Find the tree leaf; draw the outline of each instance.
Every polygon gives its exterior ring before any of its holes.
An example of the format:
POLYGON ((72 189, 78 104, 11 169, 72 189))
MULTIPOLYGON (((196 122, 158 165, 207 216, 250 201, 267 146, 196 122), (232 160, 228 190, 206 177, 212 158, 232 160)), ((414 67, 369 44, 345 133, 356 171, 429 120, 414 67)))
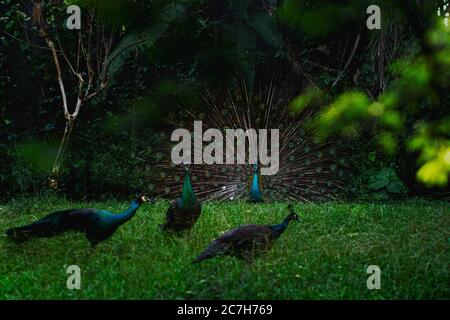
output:
POLYGON ((122 40, 111 53, 108 58, 108 63, 110 63, 109 69, 110 85, 113 81, 113 78, 130 57, 132 52, 137 48, 140 49, 145 49, 152 45, 161 38, 172 22, 183 14, 185 10, 185 6, 178 3, 171 3, 164 7, 158 18, 153 24, 143 31, 131 33, 123 38, 122 40))
POLYGON ((283 47, 283 40, 280 32, 274 18, 270 16, 264 12, 260 12, 255 15, 250 19, 249 19, 248 23, 257 33, 264 41, 275 48, 280 49, 283 47))

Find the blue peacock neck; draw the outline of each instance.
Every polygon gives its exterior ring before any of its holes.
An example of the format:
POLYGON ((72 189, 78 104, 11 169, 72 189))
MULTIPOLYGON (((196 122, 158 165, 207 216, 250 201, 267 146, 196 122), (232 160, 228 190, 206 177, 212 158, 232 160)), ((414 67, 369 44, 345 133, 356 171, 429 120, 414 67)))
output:
POLYGON ((135 214, 139 208, 141 204, 138 200, 133 200, 129 207, 124 211, 120 213, 111 216, 112 223, 117 226, 119 226, 130 220, 135 214))
POLYGON ((262 201, 262 194, 260 188, 260 184, 259 186, 260 179, 257 165, 255 165, 253 173, 251 185, 250 190, 250 200, 253 201, 262 201))
POLYGON ((184 180, 182 190, 181 203, 181 207, 184 208, 188 208, 194 205, 197 201, 192 185, 189 173, 187 171, 184 176, 184 180))
POLYGON ((289 224, 291 220, 289 216, 285 218, 282 223, 273 225, 271 226, 274 236, 277 237, 279 236, 285 231, 289 224))

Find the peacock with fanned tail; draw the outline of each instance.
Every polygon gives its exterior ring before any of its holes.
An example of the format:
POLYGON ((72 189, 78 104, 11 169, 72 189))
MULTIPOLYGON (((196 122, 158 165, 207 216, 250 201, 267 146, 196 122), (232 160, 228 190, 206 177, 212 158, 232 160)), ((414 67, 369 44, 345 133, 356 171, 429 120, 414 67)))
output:
POLYGON ((252 261, 254 257, 265 252, 270 249, 275 242, 287 228, 291 221, 299 221, 299 217, 294 211, 292 205, 289 205, 289 214, 280 224, 268 225, 253 224, 241 226, 231 230, 225 233, 213 241, 193 262, 196 263, 221 255, 227 255, 236 257, 244 260, 248 262, 252 261))
MULTIPOLYGON (((339 198, 344 188, 343 178, 348 174, 345 146, 341 141, 331 138, 325 141, 318 140, 315 136, 314 120, 318 110, 318 105, 304 107, 300 113, 293 112, 290 107, 292 101, 301 91, 301 87, 287 79, 275 76, 269 81, 262 79, 256 82, 250 94, 244 81, 232 88, 222 89, 204 89, 202 96, 202 104, 195 106, 183 106, 182 110, 172 111, 168 115, 169 129, 184 128, 193 133, 195 121, 201 120, 204 132, 209 129, 219 129, 225 137, 225 129, 268 129, 279 129, 279 171, 273 175, 263 175, 259 174, 262 164, 255 173, 255 166, 247 164, 239 164, 224 151, 224 164, 191 164, 194 173, 191 177, 196 195, 204 201, 211 200, 226 200, 247 199, 252 202, 269 202, 290 201, 299 202, 329 200, 339 198)), ((148 185, 148 191, 163 197, 169 197, 178 192, 183 175, 179 166, 173 165, 170 156, 173 145, 170 140, 170 132, 161 135, 162 143, 157 147, 149 146, 147 150, 139 150, 137 158, 139 170, 143 172, 142 183, 148 185)), ((247 146, 258 141, 250 141, 251 137, 246 137, 247 146)), ((193 148, 193 157, 199 151, 193 148)), ((248 154, 240 155, 248 160, 248 154)))
POLYGON ((120 226, 132 219, 142 203, 150 201, 150 199, 143 195, 134 200, 127 209, 121 213, 115 214, 108 211, 91 208, 75 209, 54 212, 49 214, 35 222, 27 225, 7 230, 6 234, 9 238, 18 243, 24 242, 33 238, 46 238, 61 234, 67 231, 76 231, 84 233, 93 248, 99 243, 111 237, 120 226))
POLYGON ((172 202, 167 211, 165 224, 161 225, 162 229, 169 232, 181 232, 192 228, 201 214, 201 203, 198 201, 193 188, 190 176, 190 170, 188 165, 184 165, 184 178, 181 196, 172 202))

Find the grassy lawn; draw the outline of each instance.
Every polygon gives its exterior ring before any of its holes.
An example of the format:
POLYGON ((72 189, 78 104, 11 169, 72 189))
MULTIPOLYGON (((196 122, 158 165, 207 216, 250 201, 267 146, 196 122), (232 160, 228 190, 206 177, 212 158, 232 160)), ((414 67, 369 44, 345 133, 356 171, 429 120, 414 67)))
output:
MULTIPOLYGON (((69 233, 49 239, 38 239, 17 246, 5 237, 0 237, 0 299, 110 299, 301 299, 450 299, 449 250, 450 205, 444 202, 412 201, 388 204, 350 204, 346 203, 302 204, 294 205, 301 218, 300 223, 292 223, 270 252, 259 258, 250 266, 234 258, 220 257, 194 265, 190 262, 214 238, 227 229, 246 223, 279 223, 287 214, 286 204, 204 203, 202 216, 190 234, 179 237, 172 237, 162 233, 157 226, 163 221, 168 202, 161 201, 155 204, 144 204, 133 219, 119 229, 113 237, 91 250, 88 242, 81 234, 69 233), (82 290, 69 290, 66 286, 68 264, 81 267, 82 290), (378 265, 381 269, 381 290, 368 290, 366 286, 367 275, 366 268, 370 265, 378 265)), ((75 207, 96 207, 117 212, 125 209, 129 203, 116 201, 97 203, 77 203, 55 198, 34 198, 0 204, 0 230, 30 222, 51 211, 75 207)))

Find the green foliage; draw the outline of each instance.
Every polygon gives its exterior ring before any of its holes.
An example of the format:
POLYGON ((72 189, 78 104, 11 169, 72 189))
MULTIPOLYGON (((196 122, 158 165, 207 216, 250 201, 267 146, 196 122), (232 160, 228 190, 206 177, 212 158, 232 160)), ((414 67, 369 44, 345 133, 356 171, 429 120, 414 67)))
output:
POLYGON ((285 23, 306 35, 320 38, 338 32, 347 26, 365 19, 364 15, 367 7, 373 3, 369 1, 354 0, 342 2, 327 0, 312 1, 302 0, 285 0, 282 4, 277 13, 285 23))
POLYGON ((333 102, 322 111, 317 122, 318 126, 318 136, 323 138, 336 133, 347 135, 355 135, 360 132, 361 125, 369 120, 376 123, 378 141, 381 147, 389 154, 396 153, 399 135, 404 135, 407 130, 407 125, 404 121, 412 122, 415 128, 415 133, 407 137, 407 143, 410 150, 420 152, 418 163, 422 166, 418 169, 417 176, 418 180, 429 186, 443 186, 447 184, 450 171, 450 165, 447 154, 450 149, 450 122, 448 118, 448 92, 444 89, 450 82, 450 72, 446 60, 441 58, 443 53, 448 53, 450 46, 449 28, 439 24, 437 28, 431 31, 430 45, 437 48, 427 55, 422 54, 412 59, 402 60, 392 67, 398 72, 398 78, 378 99, 371 101, 365 93, 354 91, 344 92, 333 102), (413 121, 406 117, 416 117, 413 121), (446 115, 438 118, 438 114, 446 115))
POLYGON ((48 172, 52 167, 53 162, 56 156, 57 150, 57 145, 48 143, 41 141, 28 141, 23 143, 22 143, 16 147, 17 160, 22 161, 27 163, 34 168, 43 172, 48 172))
POLYGON ((356 91, 351 91, 342 94, 325 110, 321 113, 318 125, 320 129, 320 137, 323 138, 335 132, 341 132, 345 135, 351 136, 356 134, 358 121, 368 116, 369 99, 363 93, 356 91))
POLYGON ((161 9, 161 13, 157 17, 150 25, 143 30, 136 31, 126 35, 109 55, 108 62, 110 65, 109 70, 112 83, 118 71, 122 68, 133 52, 137 50, 144 50, 155 44, 155 42, 162 37, 173 21, 175 20, 184 14, 186 9, 182 3, 174 2, 170 2, 161 9))
POLYGON ((253 27, 258 34, 265 42, 269 44, 273 47, 277 49, 282 49, 284 44, 282 36, 279 30, 275 20, 265 12, 258 12, 253 16, 249 22, 249 25, 253 27))
POLYGON ((421 155, 419 161, 425 164, 417 171, 417 177, 427 185, 438 185, 445 186, 448 182, 448 174, 450 171, 450 140, 440 139, 433 138, 436 136, 448 136, 450 131, 450 119, 443 119, 436 127, 432 128, 430 124, 421 123, 417 126, 415 134, 409 142, 409 148, 414 151, 420 151, 421 155))
MULTIPOLYGON (((170 237, 160 231, 158 226, 163 220, 169 202, 161 201, 154 204, 145 204, 132 219, 118 230, 113 237, 102 243, 94 250, 90 250, 88 241, 81 234, 69 233, 49 239, 39 239, 17 246, 3 237, 0 242, 0 299, 7 299, 409 299, 448 299, 450 295, 449 287, 443 284, 449 283, 448 262, 450 258, 448 248, 448 232, 449 218, 448 203, 417 201, 388 204, 295 204, 295 210, 299 213, 300 222, 291 224, 269 252, 259 258, 250 266, 231 257, 219 257, 197 265, 191 263, 210 241, 226 230, 247 223, 272 223, 281 221, 287 214, 287 204, 262 204, 257 206, 241 202, 204 204, 202 215, 190 234, 179 237, 170 237), (82 290, 68 290, 66 267, 74 264, 80 266, 82 273, 82 290), (373 264, 379 265, 382 272, 381 290, 368 290, 366 267, 373 264)), ((13 200, 0 206, 0 226, 2 230, 33 221, 51 211, 74 207, 97 207, 116 212, 124 210, 128 206, 128 201, 84 202, 70 202, 61 199, 40 197, 13 200)))
POLYGON ((324 93, 317 88, 315 87, 309 87, 305 89, 303 93, 298 96, 291 102, 290 109, 295 112, 297 113, 301 113, 303 111, 307 108, 319 103, 320 100, 323 94, 324 93))
POLYGON ((244 75, 249 89, 253 88, 257 59, 262 56, 263 57, 267 55, 257 44, 258 37, 274 49, 279 50, 285 45, 282 36, 275 19, 269 15, 266 11, 255 9, 257 1, 253 0, 239 1, 231 0, 227 0, 232 17, 229 21, 224 21, 223 24, 224 35, 229 42, 233 47, 233 53, 244 75))
MULTIPOLYGON (((395 168, 396 173, 412 192, 410 177, 417 173, 417 179, 429 187, 448 185, 449 151, 448 88, 450 56, 448 30, 442 24, 425 32, 423 37, 415 30, 417 21, 432 23, 432 19, 412 18, 408 9, 419 9, 418 14, 429 12, 425 3, 382 1, 376 1, 383 9, 382 31, 369 31, 363 26, 369 1, 348 1, 344 3, 328 0, 288 0, 277 3, 251 0, 240 1, 172 0, 145 1, 66 0, 65 4, 79 4, 84 12, 95 6, 106 31, 119 30, 109 58, 111 80, 107 90, 84 106, 74 129, 74 138, 69 147, 68 161, 61 175, 61 190, 74 197, 92 197, 107 194, 123 196, 145 185, 134 168, 134 157, 153 148, 168 113, 175 114, 185 106, 194 107, 203 102, 197 93, 199 88, 220 86, 234 88, 236 77, 245 76, 250 91, 256 75, 270 81, 273 74, 284 73, 298 85, 300 94, 291 104, 292 111, 300 113, 312 107, 322 109, 321 117, 312 119, 318 136, 323 139, 342 134, 351 152, 349 183, 345 187, 351 196, 363 195, 367 198, 396 198, 407 192, 391 192, 386 185, 379 190, 370 190, 368 180, 378 175, 384 167, 395 168), (353 42, 361 30, 360 43, 351 59, 353 42)), ((0 150, 0 185, 6 198, 19 191, 33 192, 42 188, 45 174, 51 159, 33 151, 27 141, 57 141, 64 129, 60 95, 52 59, 47 52, 17 39, 28 40, 39 46, 43 44, 30 21, 28 8, 16 1, 0 0, 0 69, 0 150)), ((44 8, 49 32, 64 45, 72 61, 77 51, 78 34, 65 29, 63 21, 67 16, 64 7, 45 1, 44 8)), ((60 56, 69 101, 77 95, 77 87, 71 79, 64 58, 60 56)))
POLYGON ((397 176, 394 169, 390 168, 384 167, 379 172, 374 175, 370 176, 368 180, 368 185, 367 187, 369 190, 378 191, 382 190, 391 193, 397 194, 405 192, 406 190, 405 186, 397 176))

